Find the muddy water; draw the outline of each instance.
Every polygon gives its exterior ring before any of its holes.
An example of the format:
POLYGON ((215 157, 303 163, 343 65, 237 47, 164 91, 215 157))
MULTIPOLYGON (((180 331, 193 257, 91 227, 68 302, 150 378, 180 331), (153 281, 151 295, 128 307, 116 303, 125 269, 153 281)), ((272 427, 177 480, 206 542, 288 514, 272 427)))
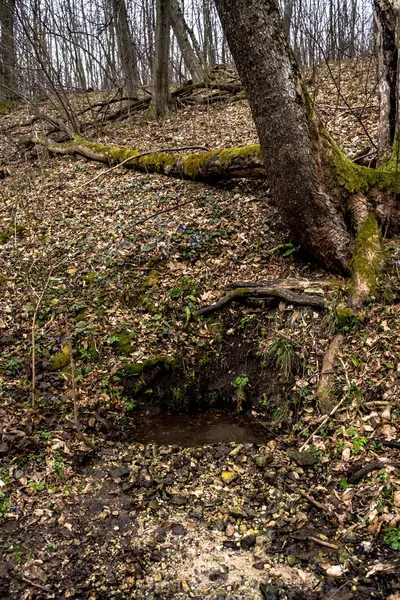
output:
POLYGON ((268 431, 249 415, 239 415, 230 412, 209 410, 193 414, 180 413, 162 414, 138 426, 134 436, 134 440, 143 444, 154 443, 160 445, 178 445, 182 447, 189 447, 220 443, 222 442, 251 443, 259 444, 268 441, 268 431))

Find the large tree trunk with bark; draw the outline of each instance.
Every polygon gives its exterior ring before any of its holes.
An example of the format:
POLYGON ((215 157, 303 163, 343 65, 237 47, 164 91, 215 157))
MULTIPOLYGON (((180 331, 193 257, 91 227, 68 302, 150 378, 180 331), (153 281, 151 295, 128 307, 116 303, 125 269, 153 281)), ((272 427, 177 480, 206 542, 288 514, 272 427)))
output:
POLYGON ((203 79, 206 71, 205 66, 200 60, 196 54, 189 38, 189 27, 188 27, 178 0, 171 0, 171 22, 174 34, 177 40, 181 54, 187 70, 188 70, 193 80, 198 81, 203 79))
POLYGON ((377 33, 378 63, 379 110, 378 143, 378 161, 381 165, 390 158, 397 126, 398 110, 398 38, 397 26, 399 14, 399 8, 395 2, 387 0, 374 0, 374 15, 377 33))
POLYGON ((15 19, 15 0, 0 0, 0 27, 1 31, 0 42, 0 103, 7 101, 16 97, 15 80, 16 59, 14 33, 15 19))
POLYGON ((132 98, 137 98, 137 89, 139 78, 137 55, 135 46, 129 24, 128 15, 125 0, 112 0, 112 9, 115 31, 117 39, 118 50, 123 78, 123 95, 132 98))
POLYGON ((244 6, 242 0, 216 0, 217 9, 234 59, 248 96, 262 151, 268 181, 281 213, 292 232, 295 239, 328 267, 344 272, 348 271, 353 249, 353 237, 345 221, 343 211, 340 205, 341 194, 329 172, 330 139, 320 135, 317 121, 283 27, 277 4, 272 0, 248 0, 244 6))
POLYGON ((169 99, 169 63, 170 41, 170 10, 171 0, 157 0, 156 30, 155 53, 154 84, 152 106, 154 110, 156 117, 163 117, 166 113, 168 109, 169 99))

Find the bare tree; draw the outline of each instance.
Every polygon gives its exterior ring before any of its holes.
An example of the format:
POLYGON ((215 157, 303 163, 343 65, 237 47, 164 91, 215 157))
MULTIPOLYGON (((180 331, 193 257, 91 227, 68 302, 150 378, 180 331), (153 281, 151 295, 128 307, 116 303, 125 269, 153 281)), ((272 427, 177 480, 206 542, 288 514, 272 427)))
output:
POLYGON ((193 80, 200 80, 204 78, 205 72, 205 65, 193 48, 190 39, 190 32, 178 0, 171 0, 171 22, 174 34, 177 40, 182 57, 186 67, 193 80))
POLYGON ((171 0, 157 0, 156 32, 155 47, 155 56, 154 79, 152 107, 156 117, 163 117, 168 110, 169 100, 169 63, 170 41, 170 26, 171 0))
POLYGON ((137 89, 139 77, 137 56, 133 38, 130 29, 127 10, 125 0, 111 0, 117 42, 123 80, 124 95, 133 98, 137 98, 137 89))

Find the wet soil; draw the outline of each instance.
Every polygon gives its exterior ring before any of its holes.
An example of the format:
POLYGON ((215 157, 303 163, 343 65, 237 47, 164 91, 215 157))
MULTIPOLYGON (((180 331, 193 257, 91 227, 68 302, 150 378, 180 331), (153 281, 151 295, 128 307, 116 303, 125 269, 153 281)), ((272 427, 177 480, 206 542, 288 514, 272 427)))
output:
POLYGON ((191 447, 221 443, 252 443, 259 444, 266 443, 270 435, 262 424, 249 414, 241 415, 226 411, 209 409, 205 411, 190 414, 182 413, 167 413, 150 419, 136 430, 132 440, 144 444, 154 443, 160 445, 177 445, 181 447, 191 447))

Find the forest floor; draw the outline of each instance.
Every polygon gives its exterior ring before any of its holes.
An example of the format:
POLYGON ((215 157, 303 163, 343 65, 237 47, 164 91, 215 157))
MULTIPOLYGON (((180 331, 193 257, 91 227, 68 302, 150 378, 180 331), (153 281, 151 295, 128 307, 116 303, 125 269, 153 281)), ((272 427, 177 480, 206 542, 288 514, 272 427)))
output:
MULTIPOLYGON (((400 598, 400 477, 395 465, 399 450, 382 447, 373 440, 400 440, 400 312, 399 295, 400 243, 386 239, 387 259, 381 283, 358 322, 339 323, 334 308, 346 297, 346 282, 325 272, 296 247, 280 220, 266 182, 238 181, 210 185, 106 167, 80 159, 23 151, 17 144, 30 130, 10 127, 29 118, 29 109, 22 107, 0 117, 0 160, 11 172, 0 184, 0 597, 9 600, 47 599, 210 599, 214 600, 400 598), (329 312, 280 303, 272 309, 260 303, 234 304, 207 318, 195 318, 195 310, 216 300, 230 281, 287 278, 308 278, 314 287, 329 281, 329 312), (307 445, 307 453, 297 453, 321 422, 314 399, 326 349, 339 328, 344 337, 335 366, 335 398, 342 405, 307 445), (375 461, 378 467, 353 484, 351 474, 375 461), (78 405, 81 434, 74 426, 74 404, 78 405), (35 359, 36 389, 32 395, 33 354, 35 359)), ((211 149, 258 142, 247 100, 221 105, 185 108, 161 122, 148 122, 140 115, 105 127, 95 140, 142 150, 204 144, 211 149)), ((353 156, 375 139, 378 112, 374 63, 366 60, 317 69, 311 81, 320 114, 343 149, 353 156)))

